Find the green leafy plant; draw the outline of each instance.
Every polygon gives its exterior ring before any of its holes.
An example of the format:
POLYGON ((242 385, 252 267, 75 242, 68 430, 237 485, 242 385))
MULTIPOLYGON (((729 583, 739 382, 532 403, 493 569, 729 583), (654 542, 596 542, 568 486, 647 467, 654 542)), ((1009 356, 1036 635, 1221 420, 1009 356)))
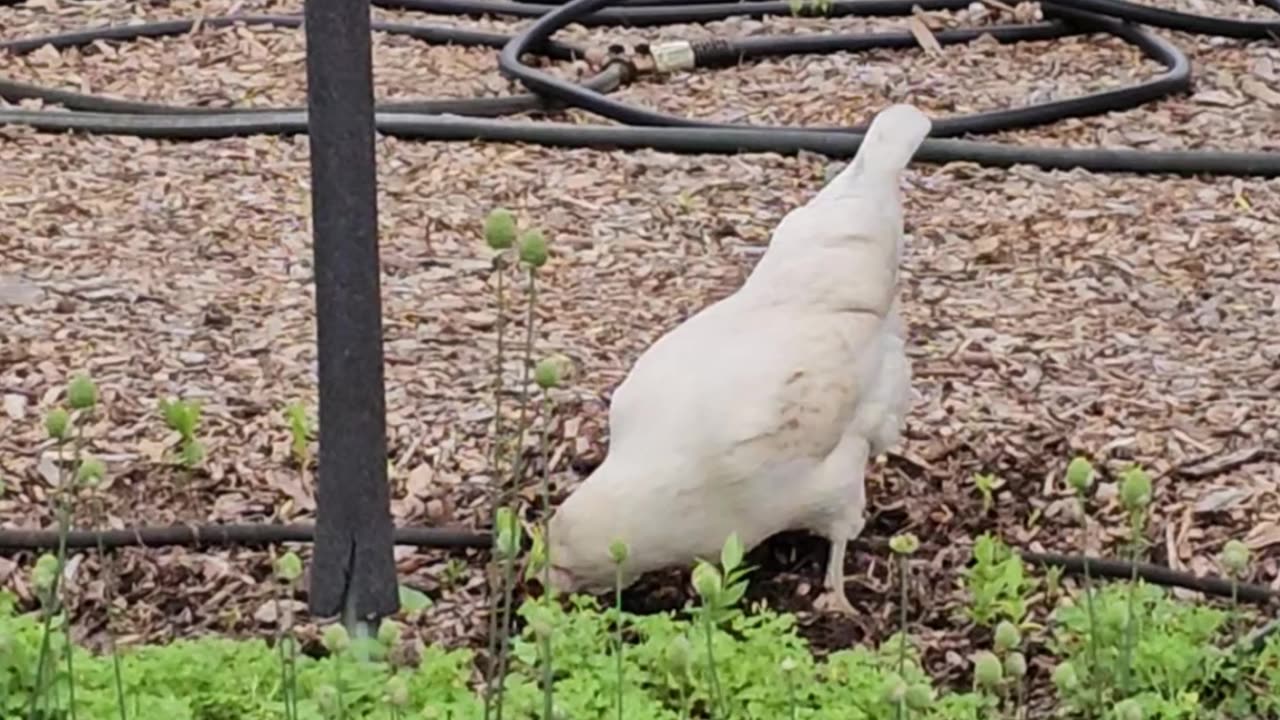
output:
POLYGON ((994 504, 994 491, 998 484, 997 477, 993 474, 986 474, 980 473, 974 475, 973 480, 975 488, 979 491, 982 499, 982 510, 983 514, 989 513, 994 504))
POLYGON ((1036 579, 1027 575, 1025 565, 1020 557, 998 538, 988 532, 976 538, 973 550, 974 563, 963 571, 964 582, 971 602, 966 610, 970 618, 979 625, 991 627, 1002 617, 1016 623, 1021 623, 1027 615, 1029 598, 1034 592, 1038 584, 1036 579))

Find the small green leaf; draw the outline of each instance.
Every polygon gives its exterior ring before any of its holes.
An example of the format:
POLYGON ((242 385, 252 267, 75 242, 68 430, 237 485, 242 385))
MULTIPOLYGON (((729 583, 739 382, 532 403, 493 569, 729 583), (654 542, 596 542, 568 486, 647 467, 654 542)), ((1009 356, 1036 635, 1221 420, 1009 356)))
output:
POLYGON ((741 563, 744 557, 744 547, 737 533, 733 532, 726 539, 722 547, 721 556, 721 564, 726 572, 736 569, 741 563))
POLYGON ((400 607, 405 611, 411 613, 424 611, 433 605, 431 599, 423 593, 415 589, 400 584, 398 590, 400 607))

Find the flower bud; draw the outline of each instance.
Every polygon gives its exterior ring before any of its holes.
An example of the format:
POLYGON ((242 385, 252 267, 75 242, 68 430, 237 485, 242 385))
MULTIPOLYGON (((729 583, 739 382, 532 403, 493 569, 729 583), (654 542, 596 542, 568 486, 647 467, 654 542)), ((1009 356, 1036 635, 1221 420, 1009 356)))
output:
POLYGON ((1052 674, 1052 681, 1060 693, 1064 693, 1076 689, 1079 685, 1079 680, 1074 666, 1069 662, 1063 662, 1056 667, 1052 674))
POLYGON ((889 544, 892 551, 901 555, 910 555, 917 551, 920 544, 918 539, 913 533, 904 533, 906 534, 896 535, 890 540, 889 544))
POLYGON ((536 229, 527 231, 521 236, 519 251, 520 260, 534 268, 540 268, 546 263, 548 256, 547 243, 542 232, 536 229))
POLYGON ((933 688, 926 684, 922 683, 912 685, 908 688, 905 696, 905 700, 908 707, 917 710, 924 710, 928 708, 933 704, 935 697, 933 688))
POLYGON ((974 677, 977 684, 985 688, 992 688, 998 685, 1003 679, 1003 668, 998 658, 992 653, 988 651, 981 651, 974 656, 974 677))
POLYGON ((58 569, 57 557, 49 553, 45 553, 39 557, 33 568, 32 577, 32 583, 36 589, 42 592, 50 590, 53 586, 57 577, 58 569))
POLYGON ((1079 494, 1085 494, 1094 482, 1095 472, 1091 463, 1085 457, 1076 457, 1069 463, 1066 473, 1066 479, 1069 486, 1079 494))
POLYGON ((63 441, 69 437, 70 423, 70 417, 68 412, 62 408, 54 408, 46 415, 44 423, 46 431, 49 437, 56 440, 63 441))
POLYGON ((409 704, 410 697, 408 685, 402 676, 397 675, 390 678, 387 683, 386 690, 388 703, 394 707, 403 708, 409 704))
POLYGON ((886 678, 886 682, 883 688, 883 698, 885 702, 895 705, 904 701, 908 691, 908 685, 898 674, 892 673, 886 678))
POLYGON ((491 249, 499 251, 512 247, 516 238, 516 219, 510 211, 504 208, 498 208, 491 211, 485 221, 484 230, 486 242, 491 249))
POLYGON ((98 390, 95 384, 87 375, 82 374, 77 376, 68 384, 67 395, 68 402, 73 409, 81 410, 91 408, 96 405, 98 398, 98 390))
POLYGON ((1023 653, 1015 651, 1006 656, 1004 664, 1005 673, 1009 676, 1016 679, 1021 679, 1025 677, 1027 673, 1027 662, 1023 653))
POLYGON ((627 560, 629 551, 626 543, 619 539, 615 539, 609 546, 609 554, 611 559, 616 565, 620 565, 627 560))
POLYGON ((1123 505, 1132 513, 1145 508, 1151 502, 1152 488, 1150 476, 1143 470, 1139 468, 1134 468, 1124 473, 1120 494, 1123 505))
POLYGON ((325 714, 327 716, 332 716, 337 714, 339 699, 339 695, 337 690, 334 686, 325 684, 320 686, 315 689, 315 699, 317 704, 325 714))
POLYGON ((101 483, 105 475, 106 469, 105 465, 102 460, 95 457, 84 457, 76 471, 76 483, 83 487, 96 487, 101 483))
POLYGON ((573 369, 572 362, 562 354, 554 354, 538 362, 534 370, 534 380, 539 387, 545 390, 557 387, 571 375, 573 369))
POLYGON ((400 641, 402 634, 401 626, 395 621, 389 618, 384 618, 380 623, 377 635, 378 642, 387 647, 391 647, 395 645, 400 641))
POLYGON ((1021 640, 1021 635, 1017 627, 1007 620, 1003 620, 997 625, 994 636, 994 644, 996 652, 1002 654, 1019 647, 1021 640))
POLYGON ((785 674, 793 673, 797 668, 797 663, 792 657, 785 657, 780 664, 780 670, 785 674))
POLYGON ((692 664, 692 647, 687 637, 683 634, 676 637, 668 646, 666 654, 666 658, 672 669, 683 673, 688 671, 692 664))
POLYGON ((1225 544, 1221 553, 1220 562, 1229 573, 1235 576, 1242 575, 1248 568, 1250 557, 1250 552, 1248 547, 1238 540, 1232 539, 1225 544))
POLYGON ((339 654, 347 650, 350 646, 350 636, 345 626, 339 623, 335 623, 327 626, 322 635, 322 643, 326 649, 335 654, 339 654))

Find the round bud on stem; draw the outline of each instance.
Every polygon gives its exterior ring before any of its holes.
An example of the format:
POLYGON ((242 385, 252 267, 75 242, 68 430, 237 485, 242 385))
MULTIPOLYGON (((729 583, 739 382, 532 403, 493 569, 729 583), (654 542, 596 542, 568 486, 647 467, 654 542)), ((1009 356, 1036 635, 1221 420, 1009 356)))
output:
POLYGON ((528 230, 521 236, 519 250, 520 260, 533 268, 540 268, 545 264, 548 258, 547 244, 543 233, 539 230, 528 230))
POLYGON ((928 708, 933 704, 935 697, 934 690, 927 684, 920 683, 912 685, 908 688, 905 696, 905 700, 908 707, 917 710, 924 710, 928 708))
POLYGON ((44 423, 47 434, 51 438, 60 441, 64 441, 69 438, 70 430, 70 415, 64 408, 54 408, 46 415, 44 423))
POLYGON ((404 708, 409 704, 410 696, 409 689, 407 684, 403 677, 396 675, 388 680, 386 688, 387 696, 387 700, 389 704, 398 708, 404 708))
POLYGON ((1237 577, 1244 574, 1248 567, 1250 559, 1250 550, 1243 542, 1233 539, 1225 544, 1221 553, 1220 562, 1225 569, 1233 576, 1237 577))
POLYGON ((87 375, 81 374, 73 378, 67 387, 67 401, 73 409, 80 410, 92 408, 96 405, 98 398, 98 389, 92 380, 87 375))
POLYGON ((1027 673, 1027 662, 1023 653, 1015 651, 1006 656, 1004 664, 1004 669, 1007 675, 1016 679, 1021 679, 1025 677, 1027 673))
POLYGON ((1120 492, 1121 500, 1125 508, 1131 512, 1137 512, 1146 508, 1152 498, 1152 485, 1150 477, 1146 472, 1139 468, 1133 468, 1124 473, 1120 492))
POLYGON ((389 618, 384 618, 381 622, 378 630, 377 637, 378 641, 384 646, 389 648, 395 645, 400 641, 402 634, 401 626, 395 621, 389 618))
POLYGON ((1052 681, 1059 691, 1064 693, 1073 690, 1079 686, 1079 679, 1073 664, 1069 662, 1063 662, 1056 667, 1052 674, 1052 681))
POLYGON ((106 469, 104 462, 96 457, 84 457, 76 471, 76 483, 83 487, 92 488, 100 485, 105 475, 106 469))
POLYGON ((918 538, 913 533, 904 533, 906 534, 896 535, 890 540, 889 544, 892 551, 900 555, 910 555, 916 552, 920 545, 918 538))
POLYGON ((326 649, 335 654, 340 654, 346 651, 350 646, 350 636, 345 626, 339 623, 335 623, 327 626, 322 635, 322 643, 326 649))
POLYGON ((57 577, 58 569, 58 562, 56 556, 48 552, 39 557, 33 568, 32 577, 32 583, 39 592, 46 592, 52 588, 57 577))
POLYGON ((1021 635, 1017 627, 1012 623, 1007 620, 1003 620, 997 625, 994 636, 994 644, 996 652, 1003 654, 1018 647, 1021 641, 1021 635))
POLYGON ((498 208, 491 211, 485 221, 484 230, 486 243, 492 250, 501 251, 512 247, 515 241, 517 230, 515 217, 510 211, 504 208, 498 208))
POLYGON ((681 673, 687 673, 691 667, 692 661, 692 648, 690 643, 686 636, 682 634, 676 637, 668 647, 666 654, 666 658, 672 669, 681 673))
POLYGON ((614 564, 620 565, 626 561, 628 557, 629 551, 627 544, 620 539, 616 539, 609 545, 609 555, 614 564))
POLYGON ((974 675, 975 681, 981 688, 995 688, 1003 679, 1003 668, 1001 663, 995 655, 988 651, 981 651, 974 656, 974 675))
POLYGON ((1085 457, 1076 457, 1069 463, 1066 473, 1067 484, 1078 494, 1084 495, 1094 483, 1095 472, 1091 463, 1085 457))

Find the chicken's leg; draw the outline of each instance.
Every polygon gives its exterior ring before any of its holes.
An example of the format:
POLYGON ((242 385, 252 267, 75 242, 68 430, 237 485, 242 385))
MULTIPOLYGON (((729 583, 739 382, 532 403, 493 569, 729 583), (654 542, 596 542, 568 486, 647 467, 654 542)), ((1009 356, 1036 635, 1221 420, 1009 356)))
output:
POLYGON ((845 593, 844 561, 848 543, 862 532, 865 525, 865 476, 869 453, 869 443, 864 437, 852 432, 844 437, 823 464, 822 472, 835 491, 831 496, 834 502, 828 517, 829 523, 824 534, 829 538, 831 545, 824 585, 825 592, 814 604, 820 609, 851 615, 857 614, 845 593))

